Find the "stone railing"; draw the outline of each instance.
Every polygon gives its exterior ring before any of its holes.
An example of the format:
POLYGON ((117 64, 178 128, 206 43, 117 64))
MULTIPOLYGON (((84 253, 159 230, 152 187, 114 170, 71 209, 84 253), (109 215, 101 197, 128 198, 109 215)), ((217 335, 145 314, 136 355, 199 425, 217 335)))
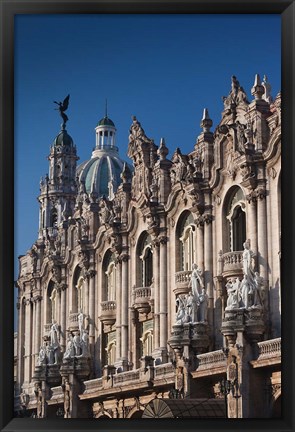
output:
POLYGON ((138 288, 134 288, 133 294, 134 302, 134 308, 138 310, 138 312, 143 313, 148 313, 150 310, 151 291, 151 287, 136 287, 138 288))
POLYGON ((116 301, 112 300, 107 300, 109 301, 105 301, 101 302, 101 309, 103 312, 112 311, 116 311, 116 301))
POLYGON ((189 289, 191 281, 191 271, 180 271, 175 273, 175 287, 173 290, 176 295, 185 294, 189 293, 189 289))
POLYGON ((134 370, 136 371, 129 371, 118 373, 120 374, 113 375, 113 385, 116 386, 116 385, 128 383, 138 381, 140 376, 140 371, 138 370, 134 370))
POLYGON ((116 319, 116 301, 112 300, 107 300, 109 301, 105 301, 101 302, 101 312, 100 319, 104 324, 108 325, 112 325, 115 323, 116 319))
POLYGON ((277 338, 275 339, 259 342, 258 341, 259 355, 258 360, 263 359, 281 355, 281 338, 277 338))
POLYGON ((221 350, 217 350, 215 351, 197 355, 197 358, 199 362, 197 370, 206 369, 212 369, 219 366, 225 366, 226 364, 226 357, 223 351, 221 350))
POLYGON ((85 388, 84 393, 85 394, 94 392, 96 390, 101 390, 103 387, 103 382, 102 378, 97 378, 92 380, 86 381, 84 381, 85 388))
POLYGON ((223 254, 222 257, 223 269, 222 273, 226 273, 231 272, 233 271, 238 273, 242 270, 243 264, 243 251, 235 251, 233 252, 228 252, 223 254))
POLYGON ((163 364, 155 366, 154 373, 155 378, 162 377, 164 377, 168 375, 173 375, 174 377, 175 371, 175 370, 172 364, 170 363, 165 363, 167 364, 163 364))
POLYGON ((149 287, 139 287, 134 289, 135 301, 138 299, 140 299, 141 302, 144 299, 150 300, 149 299, 151 295, 151 288, 149 287))

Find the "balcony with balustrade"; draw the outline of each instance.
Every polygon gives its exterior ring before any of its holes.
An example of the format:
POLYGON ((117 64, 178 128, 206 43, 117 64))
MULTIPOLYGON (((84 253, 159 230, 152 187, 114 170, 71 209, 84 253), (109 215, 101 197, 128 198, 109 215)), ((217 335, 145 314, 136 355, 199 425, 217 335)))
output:
POLYGON ((106 325, 110 326, 114 324, 116 320, 116 301, 112 300, 109 300, 101 302, 101 314, 99 318, 104 325, 106 325))
POLYGON ((190 289, 191 279, 191 271, 180 271, 175 273, 175 287, 173 290, 176 296, 183 294, 187 294, 188 293, 190 289))
POLYGON ((151 291, 152 293, 151 287, 136 287, 138 288, 134 288, 133 294, 134 298, 134 303, 133 305, 136 310, 140 313, 144 314, 148 314, 150 312, 151 308, 151 291))
POLYGON ((243 272, 243 251, 231 251, 233 252, 221 253, 220 256, 220 272, 222 276, 227 278, 231 277, 235 277, 242 276, 243 272))

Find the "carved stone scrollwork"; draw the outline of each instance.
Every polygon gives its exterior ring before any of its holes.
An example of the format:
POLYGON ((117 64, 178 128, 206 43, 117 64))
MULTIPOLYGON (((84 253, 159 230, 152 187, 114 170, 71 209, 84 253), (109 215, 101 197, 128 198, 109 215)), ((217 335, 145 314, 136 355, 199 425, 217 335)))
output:
POLYGON ((211 214, 205 214, 204 216, 203 214, 203 219, 206 224, 208 224, 212 223, 213 219, 213 215, 211 214))
POLYGON ((203 215, 199 215, 194 221, 198 228, 203 227, 204 225, 204 221, 205 223, 204 217, 203 215))

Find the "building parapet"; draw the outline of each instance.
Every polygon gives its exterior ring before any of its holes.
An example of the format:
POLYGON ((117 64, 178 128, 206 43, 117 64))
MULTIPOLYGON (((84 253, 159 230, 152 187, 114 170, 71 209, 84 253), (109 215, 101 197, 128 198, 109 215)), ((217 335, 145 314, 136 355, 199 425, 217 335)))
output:
POLYGON ((281 363, 281 338, 277 338, 269 340, 258 342, 258 346, 259 354, 256 360, 251 361, 251 364, 254 368, 270 366, 281 363))

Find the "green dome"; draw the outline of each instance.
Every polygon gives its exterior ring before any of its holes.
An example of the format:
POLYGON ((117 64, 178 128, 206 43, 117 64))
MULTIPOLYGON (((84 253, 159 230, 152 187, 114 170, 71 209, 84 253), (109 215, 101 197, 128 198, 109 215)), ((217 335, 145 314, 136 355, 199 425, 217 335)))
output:
POLYGON ((110 119, 106 116, 98 122, 98 126, 111 126, 115 127, 115 126, 112 120, 110 119))
POLYGON ((65 129, 61 130, 54 140, 53 145, 56 146, 69 146, 69 147, 73 146, 73 140, 70 135, 69 135, 65 129))

